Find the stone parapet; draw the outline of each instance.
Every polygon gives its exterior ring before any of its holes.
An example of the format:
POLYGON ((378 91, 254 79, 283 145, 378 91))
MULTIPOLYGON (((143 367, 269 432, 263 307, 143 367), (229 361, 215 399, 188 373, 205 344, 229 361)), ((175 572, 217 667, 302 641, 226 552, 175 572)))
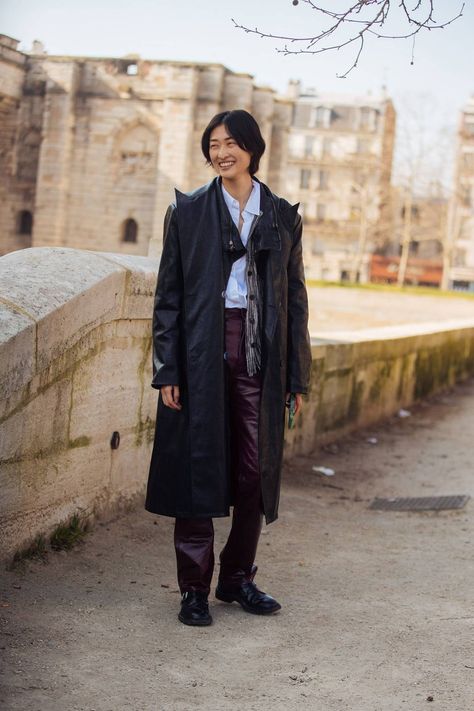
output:
MULTIPOLYGON (((11 253, 0 259, 0 482, 0 558, 6 558, 81 510, 91 517, 105 517, 143 497, 154 431, 157 394, 151 387, 151 318, 158 261, 144 257, 60 248, 33 248, 11 253), (111 448, 112 434, 120 433, 119 448, 111 448)), ((418 400, 474 373, 474 319, 468 320, 338 333, 313 338, 313 385, 295 429, 287 433, 286 456, 310 452, 318 444, 388 416, 418 400)))
POLYGON ((75 511, 83 510, 89 515, 106 514, 131 501, 143 489, 153 433, 157 393, 151 389, 151 346, 150 319, 158 263, 150 258, 81 251, 63 248, 34 248, 12 253, 0 258, 0 477, 2 492, 0 508, 0 557, 7 555, 30 541, 39 533, 48 532, 75 511), (110 444, 113 432, 120 433, 120 446, 113 451, 110 444))
POLYGON ((310 454, 316 445, 328 443, 356 429, 366 427, 395 414, 400 410, 465 378, 474 375, 474 318, 428 323, 418 323, 330 333, 312 338, 313 369, 311 390, 301 418, 297 419, 295 430, 287 432, 285 440, 285 457, 290 457, 295 454, 310 454))

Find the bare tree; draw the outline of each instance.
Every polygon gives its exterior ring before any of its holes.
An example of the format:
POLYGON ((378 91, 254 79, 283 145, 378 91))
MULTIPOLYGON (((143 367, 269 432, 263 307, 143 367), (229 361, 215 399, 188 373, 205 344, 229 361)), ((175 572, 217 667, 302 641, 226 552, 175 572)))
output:
POLYGON ((378 183, 374 183, 369 174, 359 173, 356 181, 351 183, 351 191, 357 195, 358 201, 359 222, 358 229, 358 239, 355 252, 352 259, 352 265, 349 276, 349 280, 355 284, 360 278, 360 273, 363 261, 366 254, 369 241, 373 234, 374 229, 380 217, 379 210, 379 199, 380 199, 378 183), (374 215, 378 216, 374 220, 374 215))
POLYGON ((412 40, 411 63, 413 65, 416 38, 421 32, 444 28, 462 16, 465 5, 462 1, 455 12, 446 19, 439 21, 435 20, 435 11, 439 8, 440 0, 404 0, 348 0, 338 3, 341 9, 336 9, 334 0, 324 0, 320 2, 312 0, 292 0, 293 5, 305 4, 318 15, 314 24, 318 25, 320 20, 326 24, 312 35, 298 37, 271 33, 246 26, 232 19, 235 27, 263 38, 278 40, 283 46, 277 47, 275 51, 285 54, 317 54, 341 49, 350 46, 355 46, 355 55, 352 63, 344 73, 336 75, 344 79, 357 65, 367 38, 399 39, 412 40))
POLYGON ((433 214, 433 221, 417 225, 413 215, 418 212, 418 205, 430 199, 446 203, 451 187, 451 174, 449 157, 454 153, 454 138, 452 128, 433 126, 433 115, 440 115, 442 108, 437 100, 429 94, 406 94, 402 101, 403 109, 403 120, 399 123, 398 130, 396 162, 394 180, 400 191, 402 207, 402 225, 399 237, 401 250, 397 281, 400 286, 404 286, 412 242, 440 241, 445 249, 446 241, 445 211, 433 214), (438 219, 444 224, 437 224, 438 219))

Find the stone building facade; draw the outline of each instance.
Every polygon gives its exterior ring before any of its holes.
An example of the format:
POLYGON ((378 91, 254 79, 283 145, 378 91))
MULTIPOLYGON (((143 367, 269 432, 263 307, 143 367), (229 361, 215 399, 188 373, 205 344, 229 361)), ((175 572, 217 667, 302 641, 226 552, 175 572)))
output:
POLYGON ((0 34, 0 255, 26 246, 58 246, 143 255, 158 255, 161 249, 163 217, 176 187, 188 191, 208 181, 214 174, 201 155, 200 136, 213 114, 236 106, 251 111, 259 123, 267 145, 258 176, 291 202, 300 202, 305 222, 305 260, 309 277, 339 280, 355 269, 367 281, 369 253, 385 239, 390 226, 388 202, 396 114, 389 99, 320 96, 313 92, 302 92, 298 82, 291 83, 287 96, 278 96, 273 89, 256 85, 251 75, 232 72, 222 65, 143 60, 136 56, 113 58, 49 56, 38 42, 30 54, 18 51, 18 41, 0 34))
POLYGON ((268 88, 256 86, 251 75, 234 73, 222 65, 141 60, 137 57, 111 58, 48 56, 39 44, 28 55, 18 50, 18 41, 2 35, 0 45, 0 254, 28 246, 60 246, 143 255, 158 253, 161 245, 163 217, 167 206, 174 197, 173 189, 189 190, 209 180, 213 175, 200 152, 200 136, 209 119, 218 111, 238 107, 251 111, 258 120, 268 147, 259 175, 277 191, 280 186, 288 126, 291 118, 291 103, 268 88))
POLYGON ((452 288, 474 292, 474 95, 468 102, 461 113, 458 134, 454 191, 448 217, 448 223, 449 277, 447 285, 452 288))
POLYGON ((289 137, 287 166, 283 193, 292 201, 300 201, 305 223, 306 264, 308 273, 316 278, 335 280, 348 278, 355 269, 361 281, 367 281, 370 252, 390 240, 392 220, 389 202, 392 162, 395 134, 395 112, 392 102, 386 97, 357 96, 320 94, 313 90, 303 91, 299 82, 290 82, 288 93, 293 102, 293 114, 289 137))

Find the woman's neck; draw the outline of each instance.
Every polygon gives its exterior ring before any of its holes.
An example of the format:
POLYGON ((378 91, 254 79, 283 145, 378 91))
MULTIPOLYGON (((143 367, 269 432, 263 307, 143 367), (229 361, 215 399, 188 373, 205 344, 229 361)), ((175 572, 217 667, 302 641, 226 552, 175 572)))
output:
POLYGON ((252 178, 249 173, 245 176, 242 176, 235 180, 230 180, 222 178, 223 185, 226 190, 233 198, 239 202, 240 210, 243 210, 249 198, 253 188, 252 178))

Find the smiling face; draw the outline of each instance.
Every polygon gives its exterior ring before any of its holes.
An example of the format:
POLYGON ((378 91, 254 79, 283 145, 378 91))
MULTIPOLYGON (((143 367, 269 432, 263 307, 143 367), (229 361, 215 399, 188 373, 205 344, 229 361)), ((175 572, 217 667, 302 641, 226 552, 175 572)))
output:
POLYGON ((249 167, 251 159, 251 154, 240 147, 232 136, 230 136, 224 124, 221 124, 212 131, 209 142, 209 154, 212 165, 217 174, 227 181, 237 181, 249 175, 249 167))

